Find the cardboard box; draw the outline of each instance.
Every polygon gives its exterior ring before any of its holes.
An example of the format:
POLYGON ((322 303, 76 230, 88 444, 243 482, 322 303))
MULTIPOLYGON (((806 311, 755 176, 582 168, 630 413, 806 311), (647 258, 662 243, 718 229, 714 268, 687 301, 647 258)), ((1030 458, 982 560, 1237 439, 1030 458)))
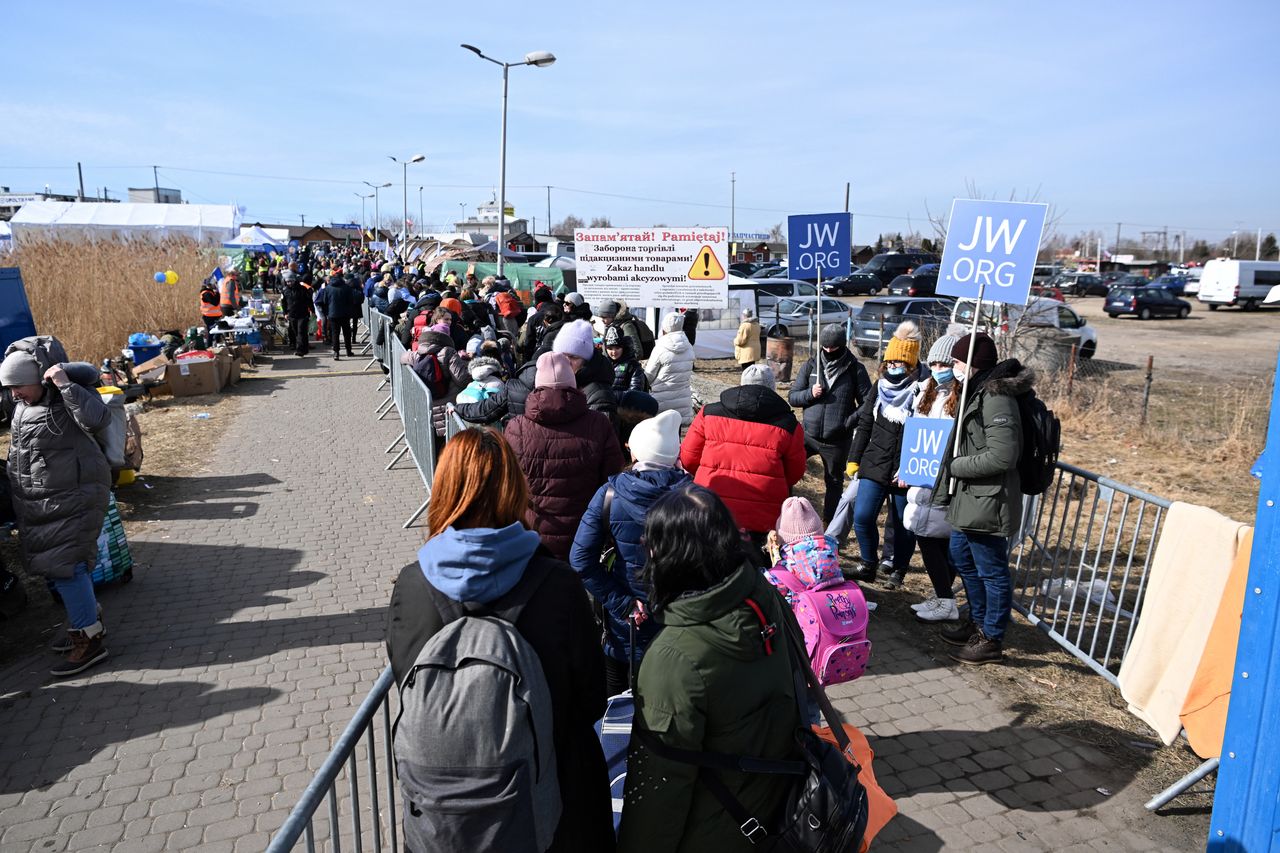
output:
POLYGON ((215 358, 214 363, 216 368, 218 388, 220 390, 226 387, 230 379, 232 365, 238 363, 229 349, 223 347, 215 351, 215 358))
POLYGON ((237 356, 241 364, 246 367, 254 368, 254 352, 251 345, 241 345, 233 348, 233 354, 237 356))
POLYGON ((220 390, 218 366, 216 360, 206 361, 182 361, 169 365, 166 371, 166 380, 172 389, 173 396, 180 397, 216 393, 220 390))
POLYGON ((158 368, 164 367, 172 363, 172 360, 163 354, 134 367, 134 375, 140 378, 143 373, 148 373, 158 368))

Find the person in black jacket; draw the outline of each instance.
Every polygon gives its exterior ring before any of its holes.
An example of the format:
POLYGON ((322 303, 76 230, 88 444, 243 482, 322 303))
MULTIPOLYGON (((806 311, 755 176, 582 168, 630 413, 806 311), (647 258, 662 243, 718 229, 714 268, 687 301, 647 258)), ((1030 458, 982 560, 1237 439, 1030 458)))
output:
MULTIPOLYGON (((446 625, 435 601, 438 593, 471 609, 488 604, 500 610, 505 598, 528 596, 514 627, 539 658, 551 698, 552 730, 562 811, 549 851, 613 851, 615 845, 607 770, 601 747, 592 727, 605 711, 605 665, 598 629, 583 585, 569 565, 553 557, 521 520, 529 503, 528 487, 511 447, 496 430, 465 430, 446 444, 437 466, 428 519, 429 535, 416 560, 403 568, 394 585, 388 615, 387 652, 397 683, 402 685, 423 647, 446 625)), ((494 820, 504 819, 496 809, 494 820)))
POLYGON ((804 409, 803 418, 806 446, 810 456, 818 454, 823 462, 825 490, 823 509, 824 523, 830 523, 841 497, 854 425, 858 410, 870 394, 871 384, 867 371, 848 348, 844 326, 834 323, 823 328, 820 339, 822 358, 820 372, 816 360, 811 358, 803 365, 793 381, 788 399, 792 406, 804 409))
POLYGON ((284 286, 282 301, 283 310, 288 324, 288 341, 296 356, 303 357, 308 356, 309 348, 310 318, 314 312, 312 289, 300 280, 294 279, 284 286))
POLYGON ((856 430, 849 456, 849 467, 856 470, 859 483, 853 514, 853 527, 859 546, 861 565, 852 576, 865 583, 875 580, 879 563, 879 539, 878 520, 881 507, 889 498, 889 517, 893 533, 892 571, 884 586, 888 589, 901 587, 915 547, 915 535, 903 525, 907 488, 898 477, 903 434, 907 418, 913 413, 920 345, 919 331, 915 323, 907 320, 899 325, 887 346, 873 391, 858 412, 856 430))
POLYGON ((318 298, 318 307, 325 312, 326 333, 332 346, 335 360, 340 360, 340 345, 344 340, 348 357, 353 356, 352 345, 354 334, 354 317, 359 315, 359 300, 363 299, 361 294, 348 287, 340 275, 332 275, 318 298))
POLYGON ((648 391, 648 381, 644 370, 632 349, 631 340, 616 326, 610 325, 605 328, 603 336, 603 349, 612 364, 614 376, 613 383, 614 396, 620 400, 627 391, 648 391))

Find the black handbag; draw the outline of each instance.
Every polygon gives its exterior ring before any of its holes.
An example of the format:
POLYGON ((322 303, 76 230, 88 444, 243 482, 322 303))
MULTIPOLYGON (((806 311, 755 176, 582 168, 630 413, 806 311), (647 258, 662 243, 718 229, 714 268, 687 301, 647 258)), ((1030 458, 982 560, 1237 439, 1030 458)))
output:
MULTIPOLYGON (((795 734, 800 760, 787 761, 686 750, 668 746, 637 725, 632 729, 644 746, 662 758, 701 767, 700 779, 739 825, 740 831, 754 845, 781 853, 848 853, 859 849, 866 829, 868 810, 867 792, 858 777, 860 770, 840 720, 805 657, 799 650, 805 646, 794 619, 785 619, 786 644, 796 678, 797 698, 802 722, 809 717, 801 696, 808 695, 818 704, 837 741, 838 749, 803 725, 795 734), (749 812, 720 779, 717 770, 800 776, 788 794, 781 816, 772 826, 749 812)), ((761 619, 766 646, 777 627, 766 623, 758 606, 748 598, 754 612, 761 619)))

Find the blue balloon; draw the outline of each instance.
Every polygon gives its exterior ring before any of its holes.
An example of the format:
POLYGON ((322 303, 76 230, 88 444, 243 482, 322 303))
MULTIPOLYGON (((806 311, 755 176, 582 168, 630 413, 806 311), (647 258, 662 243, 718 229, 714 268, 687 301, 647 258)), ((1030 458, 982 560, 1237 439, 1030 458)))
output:
POLYGON ((164 272, 156 272, 153 277, 156 283, 165 283, 166 278, 164 272))

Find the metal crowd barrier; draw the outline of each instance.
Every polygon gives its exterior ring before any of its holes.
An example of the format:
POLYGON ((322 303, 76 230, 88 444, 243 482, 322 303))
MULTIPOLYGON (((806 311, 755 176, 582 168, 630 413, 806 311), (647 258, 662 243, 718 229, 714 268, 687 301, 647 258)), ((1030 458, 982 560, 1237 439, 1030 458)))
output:
POLYGON ((412 457, 423 481, 426 494, 422 503, 402 526, 406 528, 412 525, 428 508, 433 481, 436 450, 435 445, 436 439, 432 415, 433 400, 430 391, 409 365, 402 363, 401 357, 406 351, 398 338, 392 334, 388 348, 390 375, 392 379, 392 401, 400 414, 404 429, 388 451, 392 450, 402 440, 405 445, 387 467, 389 469, 407 453, 412 457))
POLYGON ((302 839, 308 853, 325 848, 340 853, 344 845, 360 853, 370 844, 374 853, 382 853, 384 837, 389 843, 385 850, 399 851, 399 790, 395 778, 392 744, 392 696, 396 694, 392 670, 388 666, 381 674, 288 817, 278 830, 266 849, 270 853, 292 851, 302 839), (349 797, 340 801, 338 793, 344 769, 349 797), (327 816, 317 817, 316 813, 326 799, 328 803, 327 816), (362 778, 360 754, 365 756, 366 772, 362 778), (349 820, 349 829, 344 831, 343 820, 349 820))
MULTIPOLYGON (((1043 495, 1027 502, 1023 522, 1023 534, 1012 569, 1013 606, 1022 616, 1095 672, 1119 688, 1118 674, 1129 647, 1142 610, 1150 566, 1170 501, 1072 465, 1059 463, 1055 481, 1043 495)), ((1145 807, 1151 811, 1162 807, 1219 767, 1218 758, 1210 759, 1150 800, 1145 807)))

